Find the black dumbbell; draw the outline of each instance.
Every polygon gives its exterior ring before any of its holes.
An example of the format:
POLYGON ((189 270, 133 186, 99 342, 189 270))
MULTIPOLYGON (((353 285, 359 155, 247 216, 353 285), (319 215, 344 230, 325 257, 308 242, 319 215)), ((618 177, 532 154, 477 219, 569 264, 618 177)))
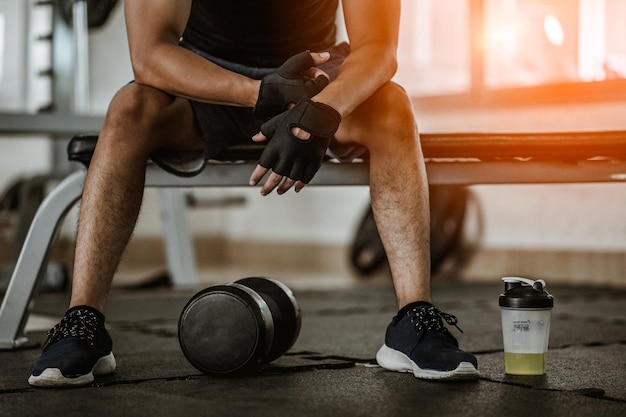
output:
POLYGON ((301 322, 300 309, 290 289, 281 282, 269 278, 251 277, 239 280, 229 284, 211 286, 195 294, 186 304, 179 319, 178 332, 179 343, 186 358, 193 366, 204 373, 212 375, 229 375, 243 373, 251 370, 261 364, 268 363, 284 354, 295 342, 299 334, 301 322))

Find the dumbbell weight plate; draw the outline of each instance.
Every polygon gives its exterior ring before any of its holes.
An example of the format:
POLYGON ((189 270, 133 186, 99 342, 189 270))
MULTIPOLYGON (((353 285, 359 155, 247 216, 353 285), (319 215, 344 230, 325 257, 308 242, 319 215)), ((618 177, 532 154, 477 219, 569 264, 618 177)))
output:
POLYGON ((293 346, 299 334, 301 325, 301 315, 299 306, 296 299, 290 289, 284 284, 279 281, 268 278, 260 277, 248 277, 235 282, 250 288, 260 295, 266 302, 271 312, 274 326, 274 336, 271 347, 263 359, 263 362, 270 362, 281 356, 293 346))
POLYGON ((184 308, 179 320, 178 335, 181 348, 188 361, 199 370, 208 374, 224 375, 243 371, 255 365, 266 355, 273 338, 274 329, 270 310, 264 300, 256 293, 245 286, 237 283, 210 287, 203 290, 192 297, 184 308))

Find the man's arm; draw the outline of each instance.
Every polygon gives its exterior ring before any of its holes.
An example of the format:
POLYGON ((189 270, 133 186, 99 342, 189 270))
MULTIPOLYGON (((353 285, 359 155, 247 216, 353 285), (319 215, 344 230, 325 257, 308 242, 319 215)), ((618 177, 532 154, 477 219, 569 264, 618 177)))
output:
POLYGON ((260 82, 223 69, 216 65, 179 46, 178 42, 186 26, 191 8, 191 0, 125 0, 124 5, 126 23, 132 66, 136 82, 157 88, 177 96, 204 102, 253 107, 257 99, 260 82))
MULTIPOLYGON (((338 123, 332 112, 337 111, 340 120, 348 115, 382 86, 391 80, 397 69, 397 61, 396 56, 400 15, 400 0, 343 0, 344 16, 351 46, 351 52, 342 64, 338 77, 310 100, 329 107, 332 111, 323 112, 322 118, 328 126, 338 123)), ((288 150, 276 150, 277 156, 273 156, 270 161, 281 160, 281 168, 263 158, 250 177, 250 185, 257 185, 271 168, 272 172, 260 191, 264 195, 269 193, 285 179, 279 190, 279 194, 285 192, 295 184, 296 192, 300 191, 312 176, 309 168, 306 175, 302 175, 295 165, 302 159, 309 160, 312 152, 299 144, 291 144, 292 139, 282 141, 285 136, 294 136, 305 141, 311 138, 312 129, 301 129, 302 124, 293 123, 294 127, 290 128, 290 133, 278 132, 282 142, 289 142, 291 148, 297 147, 303 148, 287 160, 293 167, 288 167, 280 154, 288 153, 288 150)), ((268 139, 266 133, 275 140, 275 129, 263 130, 253 137, 253 141, 262 142, 268 139)), ((319 113, 316 117, 304 118, 309 121, 320 117, 319 113)), ((272 149, 266 148, 264 154, 272 149)), ((314 142, 320 142, 319 136, 314 142)), ((310 168, 314 165, 309 161, 310 168)))
POLYGON ((343 0, 344 17, 351 47, 351 51, 342 66, 338 77, 313 99, 331 106, 345 117, 393 77, 397 68, 397 61, 396 57, 400 16, 400 0, 343 0))

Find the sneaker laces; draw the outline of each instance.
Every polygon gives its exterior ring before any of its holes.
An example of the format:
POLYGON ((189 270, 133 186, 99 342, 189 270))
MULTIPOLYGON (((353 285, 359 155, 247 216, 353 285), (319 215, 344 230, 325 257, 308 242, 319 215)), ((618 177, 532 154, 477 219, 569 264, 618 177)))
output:
POLYGON ((418 307, 414 308, 407 313, 411 322, 415 327, 418 333, 422 332, 423 329, 437 331, 447 335, 452 336, 447 327, 443 324, 442 319, 446 321, 449 325, 455 326, 462 334, 463 332, 457 325, 458 321, 455 316, 441 311, 433 306, 429 306, 427 307, 418 307))
POLYGON ((88 342, 91 347, 93 347, 97 329, 101 326, 100 321, 95 313, 86 309, 76 309, 67 313, 47 334, 47 340, 43 347, 43 349, 60 340, 70 337, 75 337, 88 342))

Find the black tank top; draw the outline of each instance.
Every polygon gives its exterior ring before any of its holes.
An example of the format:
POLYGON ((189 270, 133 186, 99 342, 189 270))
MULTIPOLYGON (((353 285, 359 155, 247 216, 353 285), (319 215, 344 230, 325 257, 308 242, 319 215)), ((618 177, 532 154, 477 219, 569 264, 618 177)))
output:
POLYGON ((336 35, 335 16, 339 0, 193 0, 190 17, 183 35, 183 39, 197 48, 211 55, 248 66, 267 67, 278 67, 288 58, 307 49, 313 51, 323 51, 334 45, 336 35))

